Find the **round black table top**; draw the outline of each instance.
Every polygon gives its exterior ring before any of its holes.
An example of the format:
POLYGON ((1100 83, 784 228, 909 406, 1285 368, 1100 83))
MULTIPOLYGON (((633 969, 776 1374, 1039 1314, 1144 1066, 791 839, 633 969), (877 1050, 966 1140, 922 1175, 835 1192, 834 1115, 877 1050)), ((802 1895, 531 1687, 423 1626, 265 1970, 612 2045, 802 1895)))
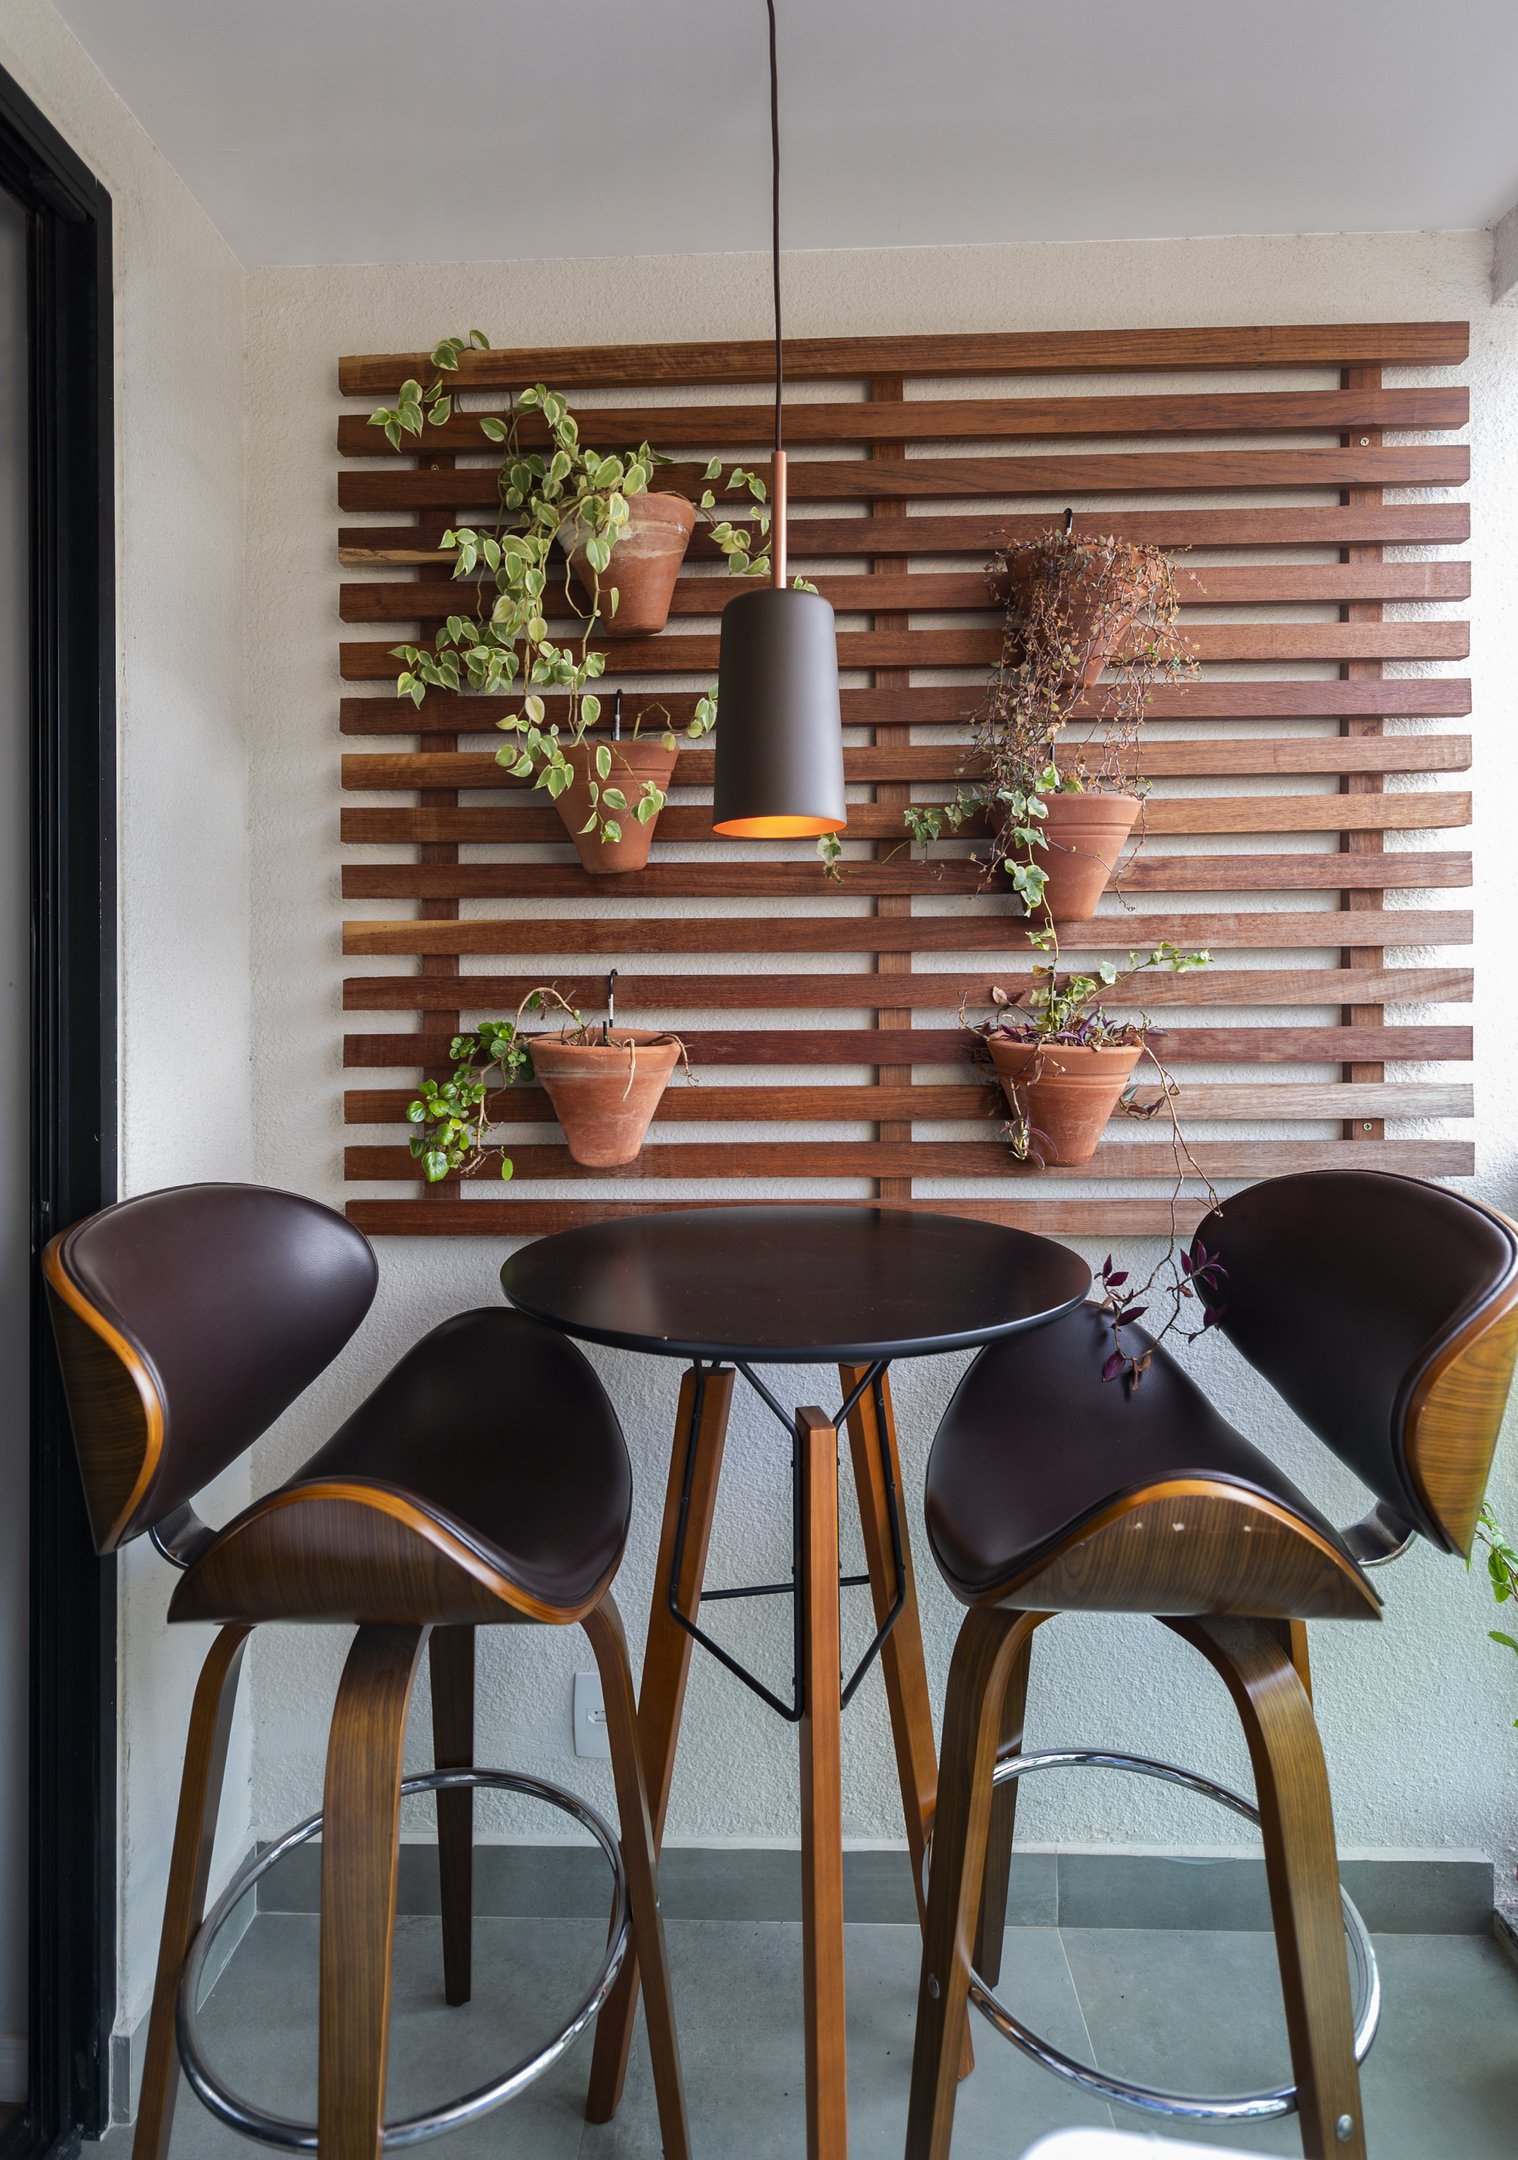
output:
POLYGON ((657 1354, 759 1363, 862 1362, 969 1348, 1054 1319, 1084 1299, 1092 1280, 1086 1263, 1059 1243, 1023 1231, 940 1214, 865 1205, 793 1206, 760 1204, 672 1210, 590 1224, 541 1238, 508 1257, 500 1273, 510 1303, 575 1338, 657 1354))

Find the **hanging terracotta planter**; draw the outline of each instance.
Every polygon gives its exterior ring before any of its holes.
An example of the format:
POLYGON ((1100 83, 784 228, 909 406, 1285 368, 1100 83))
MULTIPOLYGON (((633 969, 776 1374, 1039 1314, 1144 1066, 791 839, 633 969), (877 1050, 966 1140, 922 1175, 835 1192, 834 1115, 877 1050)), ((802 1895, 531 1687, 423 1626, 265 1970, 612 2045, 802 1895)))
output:
MULTIPOLYGON (((992 598, 1022 618, 1031 616, 1042 588, 1049 591, 1051 609, 1057 609, 1062 641, 1074 654, 1087 654, 1084 663, 1059 677, 1066 688, 1091 688, 1122 645, 1134 621, 1135 610, 1114 601, 1114 580, 1107 574, 1103 550, 1085 551, 1079 542, 1052 557, 1045 544, 1032 543, 1009 550, 1005 568, 992 572, 989 582, 992 598)), ((1015 630, 1009 627, 1010 658, 1023 658, 1015 630)))
POLYGON ((534 1036, 531 1046, 533 1070, 549 1096, 574 1161, 588 1168, 612 1168, 632 1162, 640 1151, 649 1125, 682 1050, 678 1040, 654 1031, 612 1028, 608 1040, 585 1043, 534 1036))
POLYGON ((984 1039, 1014 1118, 1028 1120, 1031 1150, 1046 1163, 1066 1165, 1090 1161, 1142 1053, 1142 1044, 1088 1046, 1021 1041, 994 1033, 984 1039))
MULTIPOLYGON (((669 492, 644 492, 629 499, 629 516, 611 552, 609 568, 599 577, 600 631, 611 639, 655 635, 665 629, 676 582, 698 513, 685 497, 669 492), (614 588, 619 598, 613 614, 610 595, 614 588)), ((583 556, 584 527, 564 526, 558 536, 586 601, 595 603, 598 580, 583 556)))
POLYGON ((635 812, 649 781, 666 794, 679 756, 677 748, 667 747, 662 738, 610 740, 592 735, 564 752, 574 774, 572 785, 557 797, 555 805, 587 871, 598 876, 639 871, 647 864, 657 818, 641 822, 635 812), (596 827, 583 829, 599 807, 592 795, 593 786, 618 789, 626 799, 626 810, 601 812, 620 827, 620 838, 602 840, 596 827), (597 771, 597 749, 604 747, 610 752, 610 768, 604 780, 597 771))
POLYGON ((1041 797, 1047 814, 1041 826, 1048 846, 1033 851, 1032 860, 1045 871, 1044 909, 1056 922, 1074 922, 1092 917, 1141 810, 1141 798, 1133 793, 1092 789, 1077 793, 1052 793, 1041 797))

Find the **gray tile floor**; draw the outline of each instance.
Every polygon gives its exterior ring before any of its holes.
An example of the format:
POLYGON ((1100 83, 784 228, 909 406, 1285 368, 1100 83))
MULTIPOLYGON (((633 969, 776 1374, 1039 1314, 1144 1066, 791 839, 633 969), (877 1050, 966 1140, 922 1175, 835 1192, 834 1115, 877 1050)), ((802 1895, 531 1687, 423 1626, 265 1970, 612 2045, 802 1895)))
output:
MULTIPOLYGON (((1287 2058, 1270 1937, 1263 1933, 1024 1928, 1008 1931, 1002 1986, 1024 2017, 1064 2048, 1146 2081, 1233 2090, 1285 2076, 1287 2058)), ((1518 2151, 1518 1972, 1487 1938, 1395 1935, 1377 1940, 1387 2000, 1381 2033, 1364 2075, 1364 2095, 1372 2160, 1511 2160, 1518 2151)), ((800 1929, 791 1924, 679 1922, 669 1929, 696 2160, 803 2160, 800 1929)), ((405 1918, 399 1923, 390 2112, 410 2112, 484 2080, 528 2048, 591 1977, 602 1937, 597 1924, 492 1918, 477 1921, 475 2001, 451 2012, 441 2002, 437 1922, 405 1918)), ((305 1915, 259 1914, 206 2002, 202 2026, 215 2063, 248 2096, 286 2113, 314 2113, 316 1922, 305 1915)), ((848 1929, 851 2150, 858 2160, 894 2160, 902 2148, 919 1948, 914 1928, 864 1924, 848 1929)), ((624 2105, 612 2125, 589 2127, 581 2119, 588 2039, 524 2098, 437 2148, 462 2160, 656 2160, 660 2151, 644 2043, 639 2035, 624 2105)), ((1018 2056, 977 2021, 977 2072, 959 2091, 955 2160, 1014 2160, 1036 2137, 1065 2124, 1109 2122, 1109 2113, 1018 2056)), ((172 2160, 244 2160, 249 2148, 209 2117, 186 2090, 176 2119, 172 2160)), ((1250 2131, 1195 2133, 1260 2153, 1300 2153, 1295 2125, 1286 2121, 1250 2131)), ((1142 2128, 1142 2119, 1119 2110, 1119 2127, 1142 2128)))

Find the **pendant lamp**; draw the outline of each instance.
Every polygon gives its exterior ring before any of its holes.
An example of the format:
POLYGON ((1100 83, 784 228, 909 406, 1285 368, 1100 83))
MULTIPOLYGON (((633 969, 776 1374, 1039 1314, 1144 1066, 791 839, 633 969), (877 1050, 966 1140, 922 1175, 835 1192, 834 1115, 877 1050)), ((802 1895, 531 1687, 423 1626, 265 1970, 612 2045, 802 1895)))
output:
POLYGON ((780 165, 775 0, 768 0, 772 162, 772 265, 775 359, 775 440, 771 505, 771 584, 728 601, 721 618, 713 831, 722 836, 781 839, 838 833, 847 826, 834 610, 819 594, 787 588, 787 487, 782 425, 783 381, 779 233, 780 165))

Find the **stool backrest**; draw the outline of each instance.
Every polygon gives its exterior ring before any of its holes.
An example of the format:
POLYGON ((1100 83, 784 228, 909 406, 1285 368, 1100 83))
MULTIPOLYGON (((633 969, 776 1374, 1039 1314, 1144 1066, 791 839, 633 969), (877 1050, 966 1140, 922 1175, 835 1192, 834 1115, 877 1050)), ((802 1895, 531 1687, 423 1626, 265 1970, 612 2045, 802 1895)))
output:
POLYGON ((1225 1268, 1220 1328, 1307 1424, 1403 1521, 1446 1550, 1469 1552, 1518 1352, 1518 1233, 1502 1216, 1458 1194, 1416 1179, 1368 1171, 1321 1171, 1269 1179, 1229 1199, 1200 1225, 1196 1238, 1225 1268))
POLYGON ((228 1184, 179 1187, 120 1202, 60 1233, 45 1250, 44 1272, 96 1550, 108 1552, 175 1512, 249 1447, 331 1362, 364 1318, 377 1287, 377 1262, 366 1238, 338 1214, 306 1198, 266 1188, 228 1184))

